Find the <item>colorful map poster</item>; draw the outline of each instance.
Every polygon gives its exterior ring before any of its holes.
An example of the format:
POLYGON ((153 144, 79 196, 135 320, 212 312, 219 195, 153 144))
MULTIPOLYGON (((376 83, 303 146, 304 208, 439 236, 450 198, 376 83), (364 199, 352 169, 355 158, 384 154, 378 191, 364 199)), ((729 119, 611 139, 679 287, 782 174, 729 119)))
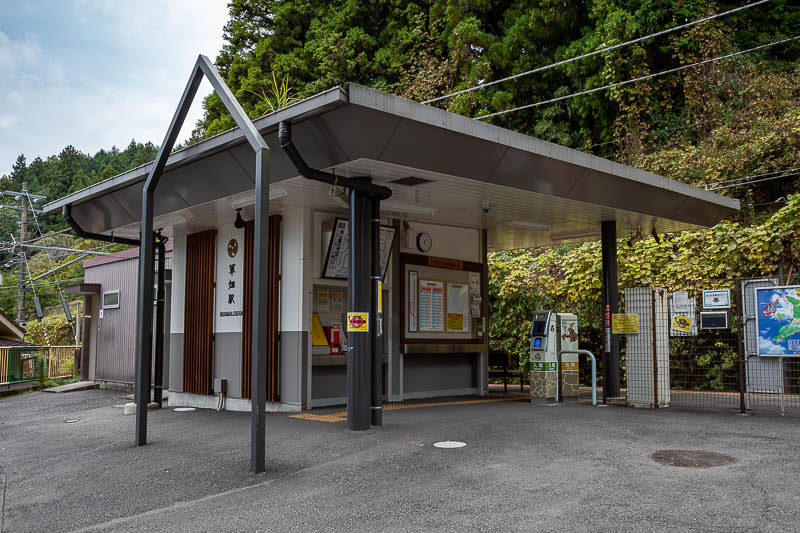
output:
POLYGON ((800 286, 784 286, 782 287, 764 287, 755 289, 756 307, 756 328, 758 332, 758 356, 800 356, 800 286))

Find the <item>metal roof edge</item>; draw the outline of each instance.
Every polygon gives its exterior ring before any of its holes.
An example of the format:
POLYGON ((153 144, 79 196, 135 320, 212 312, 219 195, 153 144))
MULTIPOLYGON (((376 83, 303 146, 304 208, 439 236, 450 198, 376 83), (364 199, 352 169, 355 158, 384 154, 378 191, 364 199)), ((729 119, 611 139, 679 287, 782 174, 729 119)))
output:
POLYGON ((621 177, 647 185, 665 189, 734 210, 740 210, 740 201, 665 177, 543 140, 401 97, 379 91, 350 82, 349 91, 350 103, 405 118, 444 128, 492 142, 560 160, 566 163, 621 177))
MULTIPOLYGON (((316 114, 330 105, 344 104, 348 102, 347 86, 338 86, 302 100, 296 103, 254 120, 255 127, 261 132, 274 127, 282 120, 303 120, 316 114)), ((58 213, 64 205, 79 203, 103 194, 108 193, 140 181, 144 181, 152 168, 153 161, 97 183, 47 204, 42 207, 45 214, 58 213)), ((247 142, 241 128, 235 127, 171 154, 165 168, 165 172, 169 170, 226 149, 247 142)))

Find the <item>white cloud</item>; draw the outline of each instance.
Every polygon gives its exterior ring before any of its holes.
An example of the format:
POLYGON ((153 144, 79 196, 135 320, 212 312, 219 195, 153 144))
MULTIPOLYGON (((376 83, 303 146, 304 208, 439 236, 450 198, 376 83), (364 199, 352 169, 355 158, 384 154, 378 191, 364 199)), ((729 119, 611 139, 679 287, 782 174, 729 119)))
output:
POLYGON ((785 352, 785 348, 777 344, 770 339, 759 336, 759 353, 764 354, 781 354, 785 352))
MULTIPOLYGON (((17 156, 24 152, 29 162, 36 156, 45 157, 57 153, 69 143, 88 153, 113 146, 125 147, 131 140, 161 142, 177 105, 198 53, 202 53, 214 59, 222 44, 222 29, 227 20, 227 2, 189 0, 108 2, 97 0, 80 0, 57 14, 37 13, 31 27, 9 29, 0 21, 0 109, 0 175, 8 172, 17 156)), ((202 114, 201 100, 211 89, 209 84, 203 83, 179 138, 185 140, 202 114)))

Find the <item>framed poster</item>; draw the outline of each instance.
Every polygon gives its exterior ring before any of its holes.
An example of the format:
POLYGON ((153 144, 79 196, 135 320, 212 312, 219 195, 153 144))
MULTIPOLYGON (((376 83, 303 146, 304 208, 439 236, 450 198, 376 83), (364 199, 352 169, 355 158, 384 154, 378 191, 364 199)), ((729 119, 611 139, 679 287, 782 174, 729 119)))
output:
POLYGON ((420 332, 444 332, 444 290, 444 282, 435 280, 426 280, 420 279, 418 283, 418 300, 419 304, 418 325, 420 332))
POLYGON ((415 334, 418 330, 418 302, 417 298, 418 284, 418 271, 408 271, 408 311, 408 331, 415 334))
POLYGON ((460 283, 448 282, 446 286, 446 300, 447 304, 446 311, 446 328, 448 332, 455 332, 460 333, 469 332, 470 301, 469 287, 469 283, 460 283))
POLYGON ((757 352, 759 356, 800 356, 800 286, 780 286, 755 288, 756 314, 756 330, 758 335, 757 352))
MULTIPOLYGON (((334 224, 323 268, 322 277, 333 279, 348 279, 350 267, 349 220, 341 218, 336 218, 334 224)), ((395 227, 382 225, 380 233, 380 261, 382 278, 385 279, 396 231, 395 227)))

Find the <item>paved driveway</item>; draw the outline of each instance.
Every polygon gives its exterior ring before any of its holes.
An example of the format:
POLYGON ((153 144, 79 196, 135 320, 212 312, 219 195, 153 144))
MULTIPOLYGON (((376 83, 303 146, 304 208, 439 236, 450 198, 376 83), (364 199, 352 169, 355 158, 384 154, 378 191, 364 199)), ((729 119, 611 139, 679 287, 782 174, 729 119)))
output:
POLYGON ((0 464, 7 475, 3 531, 143 530, 196 531, 565 531, 796 530, 800 521, 800 429, 797 418, 736 415, 728 412, 646 411, 618 407, 596 408, 586 405, 551 406, 513 401, 405 409, 386 412, 384 427, 360 433, 348 433, 343 422, 329 423, 268 414, 268 472, 260 475, 249 474, 249 414, 205 411, 181 413, 166 409, 150 413, 150 445, 133 447, 133 416, 123 416, 119 392, 96 390, 59 395, 36 393, 0 400, 0 464), (655 451, 675 449, 702 450, 731 455, 735 463, 713 468, 681 468, 655 463, 650 457, 655 451), (467 442, 461 449, 437 449, 432 444, 445 439, 467 442))

